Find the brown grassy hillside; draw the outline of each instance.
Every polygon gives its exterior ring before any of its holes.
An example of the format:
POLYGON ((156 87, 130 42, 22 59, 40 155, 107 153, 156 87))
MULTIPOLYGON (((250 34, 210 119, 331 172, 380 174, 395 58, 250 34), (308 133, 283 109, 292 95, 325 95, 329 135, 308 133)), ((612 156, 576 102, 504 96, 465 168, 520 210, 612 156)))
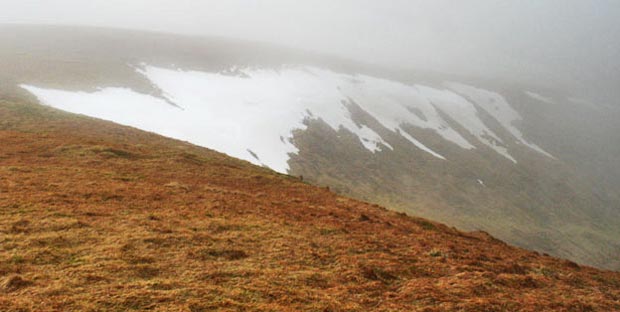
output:
POLYGON ((0 311, 115 311, 138 310, 171 311, 300 311, 542 311, 620 311, 620 274, 598 270, 510 246, 483 233, 463 233, 437 223, 392 212, 377 206, 338 196, 326 189, 310 186, 296 178, 280 175, 212 151, 115 124, 58 112, 41 106, 0 101, 0 311))
POLYGON ((559 90, 539 90, 539 86, 500 81, 421 72, 417 70, 394 70, 252 42, 214 38, 205 38, 122 30, 62 26, 0 25, 0 94, 35 100, 34 96, 21 88, 19 84, 86 92, 108 87, 130 88, 134 91, 161 97, 161 91, 134 69, 142 63, 163 68, 215 72, 237 67, 253 67, 277 69, 288 64, 305 64, 344 73, 369 75, 412 84, 420 84, 442 89, 444 81, 458 81, 501 93, 524 118, 517 126, 526 133, 525 137, 543 147, 558 159, 548 159, 522 145, 512 144, 514 137, 480 109, 481 117, 505 142, 510 151, 519 161, 516 165, 481 143, 448 117, 444 116, 468 140, 478 147, 474 150, 466 150, 445 140, 434 131, 408 126, 406 131, 446 157, 449 161, 443 161, 421 151, 400 135, 385 127, 352 101, 348 105, 354 121, 370 127, 395 148, 377 153, 369 153, 356 136, 343 129, 337 132, 323 122, 308 120, 308 129, 295 133, 293 142, 300 152, 289 160, 290 173, 316 185, 328 186, 339 194, 446 223, 464 230, 483 230, 511 244, 601 268, 620 270, 620 164, 620 140, 620 124, 617 112, 593 109, 592 105, 580 106, 564 102, 571 92, 559 90), (539 91, 557 101, 556 105, 545 104, 526 96, 525 90, 539 91))

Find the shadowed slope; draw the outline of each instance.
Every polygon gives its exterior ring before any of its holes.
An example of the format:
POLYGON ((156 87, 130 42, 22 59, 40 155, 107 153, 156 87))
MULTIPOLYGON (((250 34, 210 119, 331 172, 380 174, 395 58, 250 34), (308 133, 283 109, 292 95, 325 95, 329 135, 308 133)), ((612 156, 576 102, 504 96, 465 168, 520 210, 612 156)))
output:
POLYGON ((532 311, 537 310, 608 311, 620 308, 620 274, 597 270, 509 246, 483 233, 465 233, 422 219, 414 218, 333 194, 329 191, 209 150, 122 126, 60 112, 37 105, 0 101, 0 306, 0 310, 116 311, 152 309, 190 311, 221 310, 289 310, 356 311, 421 310, 430 311, 459 310, 476 311, 511 310, 532 311))

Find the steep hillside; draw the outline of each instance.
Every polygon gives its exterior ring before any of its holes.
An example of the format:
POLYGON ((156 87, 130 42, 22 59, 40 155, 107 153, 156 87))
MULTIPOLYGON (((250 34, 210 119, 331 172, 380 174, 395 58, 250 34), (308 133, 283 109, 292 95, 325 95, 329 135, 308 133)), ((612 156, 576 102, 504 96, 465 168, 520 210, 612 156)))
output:
POLYGON ((214 38, 199 38, 105 29, 15 26, 0 28, 0 92, 22 100, 35 101, 68 111, 120 123, 206 147, 294 176, 303 176, 306 182, 329 187, 337 193, 446 223, 464 230, 483 230, 511 244, 602 268, 620 270, 620 161, 620 112, 612 106, 578 98, 580 90, 553 90, 516 82, 490 81, 466 77, 393 70, 259 44, 214 38))
POLYGON ((73 115, 22 101, 0 100, 0 311, 86 311, 167 310, 190 311, 225 310, 302 311, 436 311, 455 310, 478 311, 608 311, 620 309, 620 274, 598 270, 510 246, 482 232, 465 233, 446 226, 336 195, 325 188, 310 186, 299 179, 270 171, 207 149, 103 121, 73 115))

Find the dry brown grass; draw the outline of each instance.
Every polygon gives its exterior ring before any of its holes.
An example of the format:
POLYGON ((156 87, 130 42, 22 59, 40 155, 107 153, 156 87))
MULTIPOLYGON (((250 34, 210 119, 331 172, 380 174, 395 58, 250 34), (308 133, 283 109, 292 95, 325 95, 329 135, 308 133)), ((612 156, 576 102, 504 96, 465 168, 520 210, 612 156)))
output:
POLYGON ((0 106, 0 311, 116 311, 139 310, 168 311, 369 311, 544 311, 611 311, 620 309, 620 274, 594 269, 509 246, 483 233, 463 233, 437 223, 400 214, 372 205, 335 195, 329 191, 202 148, 109 123, 63 114, 36 106, 3 102, 0 106))

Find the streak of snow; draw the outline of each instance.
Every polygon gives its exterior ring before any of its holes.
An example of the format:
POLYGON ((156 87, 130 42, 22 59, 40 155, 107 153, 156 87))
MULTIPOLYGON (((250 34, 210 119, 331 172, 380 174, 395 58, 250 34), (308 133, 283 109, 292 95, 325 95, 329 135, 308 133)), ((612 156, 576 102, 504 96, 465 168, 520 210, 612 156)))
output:
POLYGON ((548 97, 535 92, 529 91, 525 91, 526 94, 530 97, 541 102, 549 104, 555 104, 555 103, 551 97, 548 97))
POLYGON ((548 157, 552 158, 554 157, 535 144, 528 142, 524 137, 521 131, 513 124, 523 118, 507 103, 504 97, 496 93, 486 90, 458 83, 447 83, 448 87, 458 93, 468 98, 482 108, 501 124, 506 130, 516 138, 519 143, 523 144, 536 151, 548 157))
POLYGON ((511 156, 503 145, 502 140, 485 125, 479 117, 478 112, 475 106, 460 95, 448 90, 440 90, 422 86, 418 86, 424 95, 437 107, 446 114, 453 120, 458 123, 466 129, 480 141, 505 157, 516 163, 516 160, 511 156))

